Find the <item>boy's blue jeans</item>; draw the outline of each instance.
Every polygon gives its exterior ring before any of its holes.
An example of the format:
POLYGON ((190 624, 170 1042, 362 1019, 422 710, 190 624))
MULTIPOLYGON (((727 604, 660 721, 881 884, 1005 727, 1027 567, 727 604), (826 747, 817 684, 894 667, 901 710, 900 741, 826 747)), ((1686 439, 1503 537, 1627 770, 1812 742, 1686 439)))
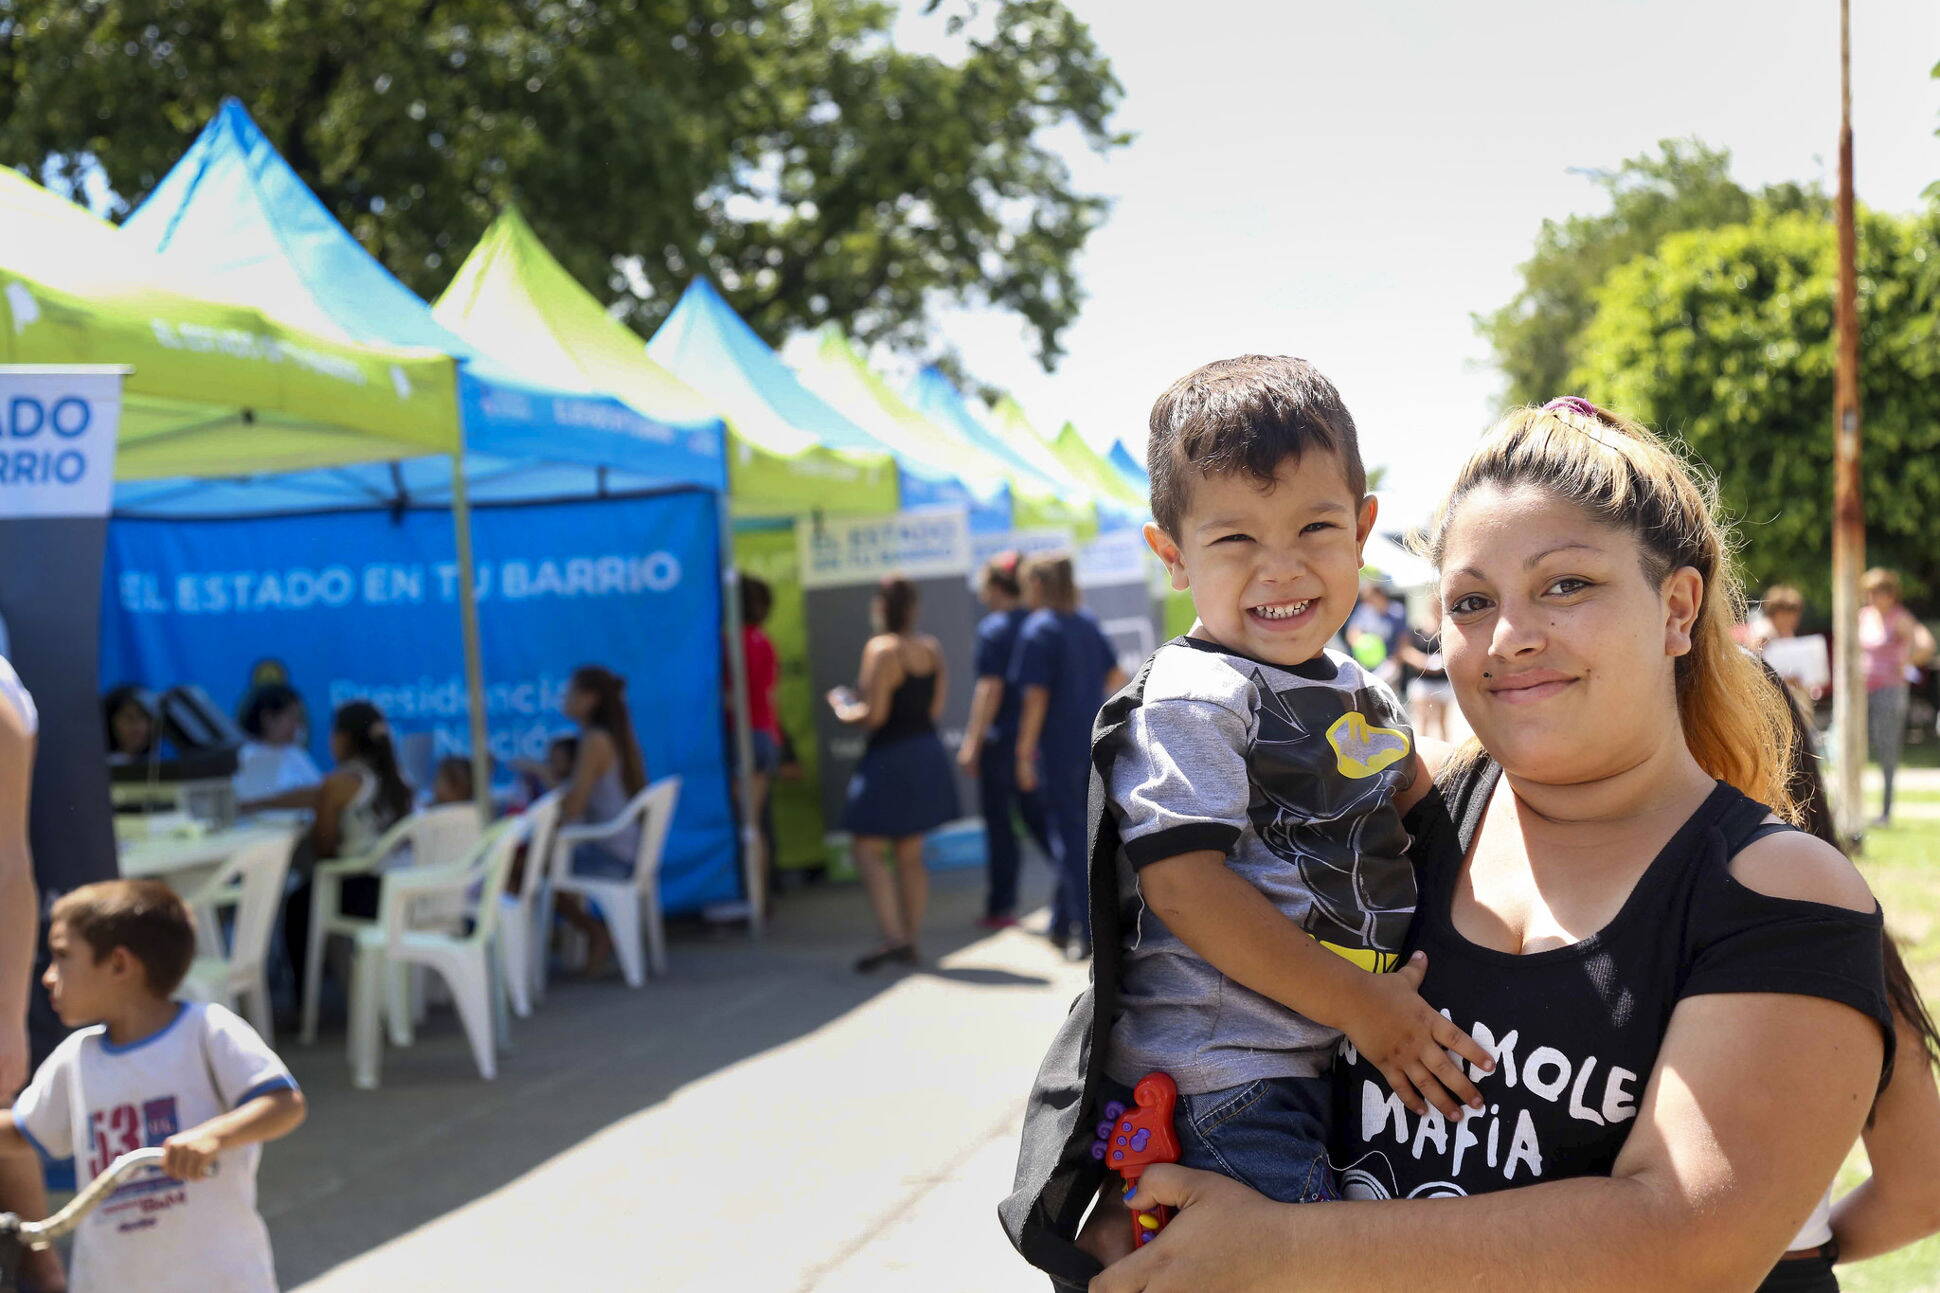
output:
MULTIPOLYGON (((1263 1079, 1209 1093, 1180 1096, 1174 1118, 1183 1166, 1215 1172, 1241 1183, 1278 1202, 1294 1203, 1338 1200, 1341 1196, 1327 1153, 1334 1088, 1328 1077, 1263 1079)), ((1111 1097, 1130 1105, 1129 1092, 1121 1091, 1111 1097)))

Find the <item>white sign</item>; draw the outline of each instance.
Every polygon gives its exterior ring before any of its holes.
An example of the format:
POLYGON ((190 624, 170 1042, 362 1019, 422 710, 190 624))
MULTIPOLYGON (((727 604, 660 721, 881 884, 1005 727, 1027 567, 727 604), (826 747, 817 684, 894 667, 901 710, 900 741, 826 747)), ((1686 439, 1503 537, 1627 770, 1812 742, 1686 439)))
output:
POLYGON ((966 510, 959 508, 904 512, 882 518, 849 518, 799 522, 798 528, 803 588, 812 589, 874 583, 890 575, 913 579, 967 574, 971 566, 971 545, 966 510))
POLYGON ((1827 639, 1820 634, 1801 637, 1775 639, 1766 644, 1762 653, 1765 660, 1781 678, 1798 684, 1815 693, 1830 685, 1831 676, 1827 639))
POLYGON ((1073 546, 1073 537, 1069 531, 1058 529, 1035 529, 980 533, 971 535, 972 566, 968 576, 971 586, 976 588, 984 563, 1001 553, 1014 552, 1024 558, 1058 552, 1069 552, 1073 546))
POLYGON ((1144 585, 1148 578, 1148 548, 1139 529, 1123 529, 1102 534, 1079 550, 1075 564, 1075 575, 1080 588, 1096 588, 1128 584, 1144 585))
POLYGON ((120 414, 122 369, 61 369, 0 366, 0 519, 107 516, 111 506, 115 448, 120 414))

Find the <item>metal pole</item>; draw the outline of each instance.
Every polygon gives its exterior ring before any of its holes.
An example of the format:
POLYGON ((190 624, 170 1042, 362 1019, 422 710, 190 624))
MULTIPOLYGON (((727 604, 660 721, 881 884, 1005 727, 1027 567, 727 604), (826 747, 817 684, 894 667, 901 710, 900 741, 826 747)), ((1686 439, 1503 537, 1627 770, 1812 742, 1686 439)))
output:
POLYGON ((1861 440, 1858 333, 1850 60, 1850 0, 1840 0, 1841 114, 1837 208, 1838 278, 1836 317, 1837 354, 1834 437, 1834 523, 1832 553, 1834 625, 1834 729, 1837 735, 1838 811, 1843 834, 1857 844, 1864 831, 1863 772, 1867 748, 1863 666, 1858 640, 1858 585, 1865 552, 1864 511, 1861 487, 1861 440))
POLYGON ((766 901, 763 868, 764 863, 760 819, 754 808, 754 770, 751 719, 747 690, 747 674, 741 610, 740 578, 733 554, 733 526, 727 494, 715 495, 720 534, 723 616, 738 786, 736 809, 740 827, 742 867, 748 899, 750 936, 759 937, 763 931, 766 901))
POLYGON ((452 505, 470 728, 474 796, 484 823, 492 819, 491 781, 492 763, 489 742, 481 642, 476 597, 476 572, 473 552, 470 509, 461 453, 452 455, 452 505))

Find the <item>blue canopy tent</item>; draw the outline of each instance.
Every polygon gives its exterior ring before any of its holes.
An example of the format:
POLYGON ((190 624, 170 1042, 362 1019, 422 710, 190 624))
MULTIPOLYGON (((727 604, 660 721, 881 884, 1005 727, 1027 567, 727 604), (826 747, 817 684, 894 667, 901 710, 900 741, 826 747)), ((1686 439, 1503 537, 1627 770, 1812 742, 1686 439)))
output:
POLYGON ((903 394, 910 406, 936 423, 958 434, 967 442, 1048 487, 1089 517, 1084 517, 1076 538, 1087 538, 1096 532, 1100 503, 1085 486, 1069 475, 1049 452, 1034 446, 1018 447, 994 433, 974 415, 954 383, 935 366, 925 366, 903 394))
MULTIPOLYGON (((723 423, 641 409, 604 393, 532 380, 504 358, 484 353, 436 321, 430 308, 379 264, 312 194, 237 102, 230 99, 124 227, 126 236, 189 268, 216 293, 330 336, 431 348, 458 358, 458 398, 466 453, 458 460, 430 458, 261 477, 130 483, 117 492, 116 515, 156 549, 190 561, 213 550, 191 526, 293 516, 311 518, 320 544, 347 513, 388 513, 397 521, 397 540, 414 533, 413 511, 451 509, 457 570, 479 570, 479 581, 446 578, 464 622, 464 690, 470 701, 470 744, 479 794, 487 793, 491 740, 486 713, 505 687, 487 689, 478 608, 481 585, 500 615, 515 598, 549 598, 548 624, 570 634, 573 598, 627 589, 664 595, 687 567, 726 565, 723 423), (633 553, 638 561, 670 559, 657 573, 613 547, 582 551, 570 540, 576 523, 549 518, 545 509, 590 500, 671 499, 683 493, 711 512, 706 535, 692 536, 693 518, 657 513, 669 533, 688 535, 678 552, 633 553), (536 545, 532 555, 479 564, 472 553, 472 504, 525 505, 518 525, 494 525, 497 543, 520 531, 536 545), (181 542, 164 539, 163 521, 181 542)), ((711 677, 680 691, 705 696, 706 716, 689 715, 652 770, 708 774, 689 775, 663 875, 670 909, 735 896, 715 882, 690 887, 694 902, 680 901, 682 867, 714 868, 726 856, 731 889, 734 840, 718 714, 720 581, 709 581, 705 594, 668 623, 707 623, 711 677)), ((393 696, 401 704, 436 709, 444 701, 427 692, 393 696)), ((426 553, 421 535, 406 555, 426 553)))
POLYGON ((729 417, 775 418, 810 435, 825 447, 868 453, 892 453, 897 465, 900 504, 904 510, 938 506, 962 506, 970 511, 973 527, 981 521, 1008 528, 1008 517, 979 516, 990 509, 967 485, 937 468, 897 453, 806 387, 792 369, 738 315, 707 279, 695 278, 646 347, 650 357, 710 399, 729 417))
POLYGON ((1122 440, 1115 440, 1107 456, 1108 463, 1135 488, 1149 495, 1151 482, 1144 463, 1132 454, 1122 440))

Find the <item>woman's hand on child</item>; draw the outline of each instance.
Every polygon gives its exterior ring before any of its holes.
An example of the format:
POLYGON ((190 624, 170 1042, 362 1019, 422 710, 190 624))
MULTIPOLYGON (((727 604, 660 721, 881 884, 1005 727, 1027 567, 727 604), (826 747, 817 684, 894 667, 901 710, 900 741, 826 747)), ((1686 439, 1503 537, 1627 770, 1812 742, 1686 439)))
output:
POLYGON ((222 1147, 218 1136, 199 1128, 192 1128, 168 1138, 163 1143, 165 1156, 161 1167, 165 1173, 180 1180, 191 1181, 203 1179, 210 1175, 222 1147))
MULTIPOLYGON (((1169 1165, 1148 1168, 1127 1205, 1142 1211, 1159 1204, 1176 1208, 1176 1214, 1154 1241, 1119 1259, 1089 1284, 1090 1293, 1252 1293, 1257 1290, 1297 1285, 1286 1265, 1293 1249, 1280 1239, 1289 1219, 1302 1209, 1273 1202, 1246 1186, 1218 1174, 1169 1165)), ((1129 1224, 1120 1210, 1107 1206, 1097 1210, 1110 1213, 1129 1246, 1129 1224)))
POLYGON ((1433 1104, 1450 1122, 1459 1119, 1463 1104, 1479 1110, 1485 1103, 1461 1064, 1448 1053, 1451 1049, 1483 1071, 1493 1071, 1496 1063, 1489 1052, 1424 1001, 1418 993, 1427 967, 1427 957, 1418 951, 1397 973, 1367 975, 1358 1010, 1342 1028, 1362 1056, 1377 1067, 1404 1104, 1418 1115, 1426 1112, 1426 1104, 1433 1104))

